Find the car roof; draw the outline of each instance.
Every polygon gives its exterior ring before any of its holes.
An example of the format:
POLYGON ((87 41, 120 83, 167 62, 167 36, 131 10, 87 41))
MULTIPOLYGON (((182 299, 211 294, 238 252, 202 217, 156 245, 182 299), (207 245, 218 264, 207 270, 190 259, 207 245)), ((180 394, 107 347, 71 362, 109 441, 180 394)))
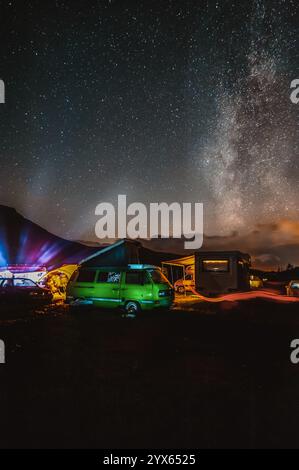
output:
POLYGON ((15 280, 29 281, 32 282, 32 283, 37 285, 37 283, 31 279, 27 278, 15 277, 4 278, 0 277, 0 282, 10 280, 14 281, 15 280))

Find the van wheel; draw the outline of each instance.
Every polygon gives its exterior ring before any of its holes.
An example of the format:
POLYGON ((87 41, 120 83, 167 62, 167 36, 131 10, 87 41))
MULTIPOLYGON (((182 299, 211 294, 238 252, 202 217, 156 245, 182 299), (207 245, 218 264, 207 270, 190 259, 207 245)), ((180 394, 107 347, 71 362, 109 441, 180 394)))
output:
POLYGON ((135 317, 140 311, 140 307, 138 303, 134 301, 128 301, 125 305, 125 312, 126 316, 130 316, 135 317))
POLYGON ((183 286, 179 286, 177 289, 177 292, 180 294, 184 294, 185 292, 185 288, 183 286))

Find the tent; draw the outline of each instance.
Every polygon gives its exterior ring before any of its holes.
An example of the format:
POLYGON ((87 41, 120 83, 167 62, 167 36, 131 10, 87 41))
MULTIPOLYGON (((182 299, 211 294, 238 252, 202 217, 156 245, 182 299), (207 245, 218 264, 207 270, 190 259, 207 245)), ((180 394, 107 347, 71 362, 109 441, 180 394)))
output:
POLYGON ((66 264, 62 266, 46 273, 44 275, 40 280, 39 283, 44 284, 50 289, 53 295, 53 300, 56 301, 61 300, 65 300, 66 296, 66 291, 67 285, 70 279, 73 274, 78 268, 78 264, 66 264))
POLYGON ((78 267, 78 265, 76 264, 65 264, 58 268, 52 270, 45 274, 42 279, 50 275, 56 275, 63 274, 70 279, 72 275, 78 267))

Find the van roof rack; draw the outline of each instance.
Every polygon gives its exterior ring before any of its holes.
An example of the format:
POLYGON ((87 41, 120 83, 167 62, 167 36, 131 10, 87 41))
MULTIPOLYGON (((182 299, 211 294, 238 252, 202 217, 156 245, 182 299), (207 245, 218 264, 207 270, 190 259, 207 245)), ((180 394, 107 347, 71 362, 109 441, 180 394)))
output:
POLYGON ((153 265, 147 264, 128 264, 128 267, 131 269, 157 269, 157 267, 153 265))

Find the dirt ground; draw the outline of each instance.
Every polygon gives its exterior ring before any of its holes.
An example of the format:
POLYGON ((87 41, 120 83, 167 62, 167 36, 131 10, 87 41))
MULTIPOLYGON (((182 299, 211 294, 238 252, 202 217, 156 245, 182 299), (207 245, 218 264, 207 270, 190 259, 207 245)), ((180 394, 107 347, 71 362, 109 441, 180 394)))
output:
POLYGON ((299 337, 299 305, 279 304, 259 300, 232 304, 198 304, 195 309, 184 309, 181 304, 173 311, 148 313, 134 320, 121 318, 119 314, 106 311, 71 312, 64 306, 42 309, 32 312, 18 309, 10 311, 1 307, 0 318, 0 338, 6 343, 6 365, 0 365, 0 397, 1 411, 0 448, 216 448, 299 447, 299 367, 290 363, 290 341, 299 337))

